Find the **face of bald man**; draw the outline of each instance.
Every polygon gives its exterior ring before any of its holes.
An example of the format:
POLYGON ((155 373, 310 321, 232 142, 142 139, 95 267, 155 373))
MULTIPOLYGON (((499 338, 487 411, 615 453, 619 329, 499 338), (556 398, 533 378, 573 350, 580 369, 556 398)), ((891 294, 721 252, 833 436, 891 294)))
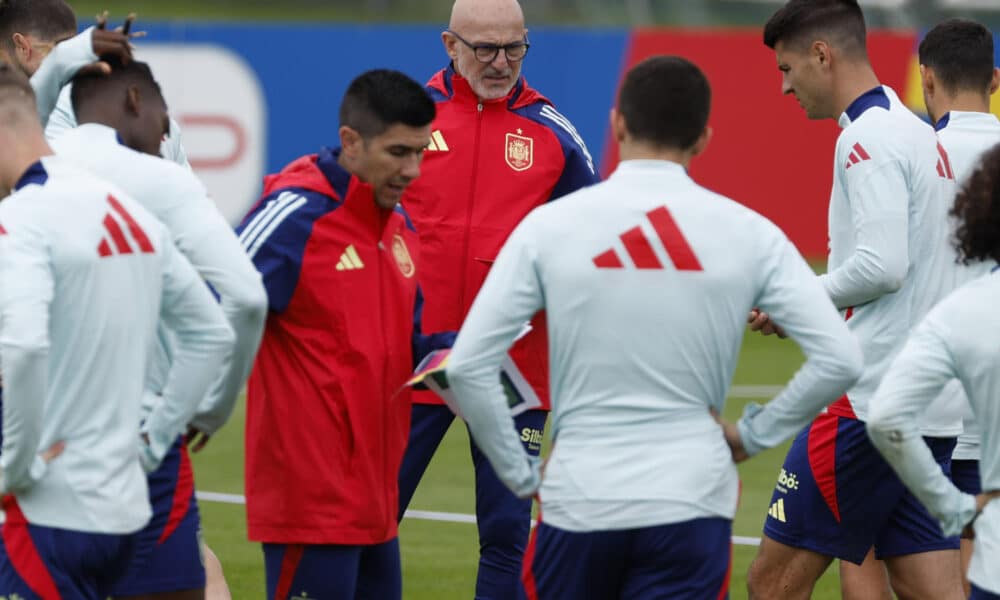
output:
POLYGON ((509 93, 520 76, 522 61, 510 61, 501 49, 489 63, 480 62, 472 46, 489 45, 501 46, 524 41, 527 33, 524 24, 523 14, 518 4, 509 0, 459 0, 454 7, 449 29, 455 33, 445 32, 442 37, 447 52, 459 74, 466 79, 477 96, 484 101, 501 99, 509 93))

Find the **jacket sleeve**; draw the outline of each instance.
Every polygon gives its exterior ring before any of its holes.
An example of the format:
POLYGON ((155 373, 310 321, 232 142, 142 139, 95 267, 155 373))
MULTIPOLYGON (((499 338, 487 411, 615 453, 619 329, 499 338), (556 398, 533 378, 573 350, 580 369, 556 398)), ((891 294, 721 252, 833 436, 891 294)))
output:
POLYGON ((20 493, 27 490, 45 474, 46 464, 38 455, 41 440, 44 400, 47 396, 49 361, 49 312, 55 286, 44 238, 39 232, 19 227, 10 234, 0 235, 0 362, 3 366, 5 394, 2 410, 3 420, 3 441, 0 463, 2 470, 0 489, 3 493, 20 493))
POLYGON ((164 231, 161 247, 163 254, 163 282, 160 319, 177 341, 163 394, 143 424, 143 432, 148 436, 148 444, 140 444, 140 458, 147 473, 155 470, 171 446, 193 417, 199 403, 206 395, 232 350, 235 337, 219 305, 195 270, 169 239, 164 231))
POLYGON ((526 322, 544 307, 544 296, 537 270, 536 251, 532 243, 531 214, 514 231, 500 252, 463 325, 450 357, 446 372, 448 381, 455 394, 460 409, 476 442, 488 459, 502 482, 520 498, 528 497, 536 491, 541 481, 539 462, 525 451, 513 422, 500 379, 501 366, 507 352, 526 322))
MULTIPOLYGON (((876 157, 857 163, 846 174, 850 194, 849 198, 852 221, 856 236, 856 247, 853 255, 835 269, 819 277, 837 309, 844 309, 875 300, 884 295, 900 289, 909 267, 908 229, 909 225, 909 192, 903 165, 896 159, 876 157)), ((865 143, 866 147, 876 147, 875 143, 865 143)))
POLYGON ((772 228, 773 245, 768 254, 771 258, 764 286, 757 301, 758 306, 780 324, 803 351, 807 360, 780 394, 764 406, 749 404, 737 425, 746 451, 751 455, 780 443, 796 433, 819 413, 821 409, 842 395, 862 373, 862 356, 859 344, 835 309, 812 271, 798 252, 781 232, 772 228))
POLYGON ((42 62, 39 68, 31 78, 31 83, 36 95, 38 113, 43 127, 47 124, 49 117, 56 105, 61 91, 77 72, 80 68, 98 60, 92 49, 92 32, 95 27, 91 27, 70 39, 56 45, 46 58, 42 62))
POLYGON ((265 198, 244 220, 237 230, 240 243, 261 276, 267 294, 269 310, 276 312, 283 312, 291 300, 299 279, 305 250, 314 222, 318 216, 317 206, 323 199, 308 192, 282 191, 265 198))
POLYGON ((176 193, 186 201, 177 204, 170 221, 185 223, 184 227, 171 228, 177 247, 218 295, 223 312, 235 335, 235 344, 229 361, 208 395, 200 404, 192 424, 201 431, 212 434, 228 420, 243 385, 248 377, 260 342, 267 313, 268 299, 258 272, 244 251, 235 234, 216 207, 199 181, 192 174, 187 176, 171 178, 173 182, 186 182, 176 193))
POLYGON ((412 351, 414 368, 430 353, 436 350, 452 347, 457 336, 457 332, 450 331, 427 334, 422 333, 422 312, 424 300, 421 288, 418 285, 416 295, 414 309, 414 324, 412 338, 412 351))
POLYGON ((564 157, 564 166, 548 200, 554 200, 592 184, 600 181, 600 177, 584 141, 570 121, 552 106, 545 104, 540 111, 540 120, 548 126, 558 139, 562 148, 564 157))

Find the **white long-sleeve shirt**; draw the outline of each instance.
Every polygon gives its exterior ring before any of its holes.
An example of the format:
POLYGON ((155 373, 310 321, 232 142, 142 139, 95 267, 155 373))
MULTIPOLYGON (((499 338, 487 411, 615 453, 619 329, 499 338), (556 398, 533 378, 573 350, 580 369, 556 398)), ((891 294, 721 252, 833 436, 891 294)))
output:
POLYGON ((783 392, 764 408, 748 411, 738 426, 750 454, 785 441, 840 395, 860 374, 860 350, 807 264, 777 227, 751 210, 696 185, 680 165, 664 161, 624 161, 610 179, 532 211, 513 232, 500 253, 463 326, 449 360, 447 374, 474 437, 504 483, 522 498, 539 488, 539 469, 529 460, 512 425, 498 374, 505 352, 523 326, 539 309, 547 310, 554 443, 540 491, 546 523, 571 531, 619 529, 680 522, 701 517, 734 517, 738 484, 730 450, 709 409, 722 411, 750 311, 755 305, 773 316, 800 345, 809 359, 783 392))
MULTIPOLYGON (((192 423, 199 429, 210 434, 218 430, 228 419, 252 366, 260 342, 267 313, 267 298, 259 273, 243 250, 236 235, 208 196, 204 187, 193 173, 169 161, 134 151, 119 143, 116 132, 107 126, 91 123, 67 131, 51 143, 56 154, 120 187, 166 225, 174 243, 219 296, 223 310, 237 338, 229 363, 209 395, 201 402, 192 423)), ((161 328, 156 359, 147 378, 145 400, 145 418, 155 407, 166 383, 175 349, 168 330, 161 328)))
MULTIPOLYGON (((922 440, 918 425, 918 417, 953 377, 960 380, 977 419, 982 424, 980 473, 983 490, 1000 490, 1000 341, 1000 274, 987 274, 960 288, 935 307, 914 332, 886 375, 871 406, 867 428, 873 442, 910 490, 941 523, 945 535, 957 535, 975 514, 975 498, 959 491, 943 473, 922 440)), ((996 595, 1000 592, 1000 501, 990 502, 975 523, 976 543, 967 578, 975 585, 996 595)))
MULTIPOLYGON (((962 185, 977 166, 983 153, 1000 142, 1000 120, 991 113, 959 111, 950 111, 936 123, 937 136, 948 154, 958 183, 962 185)), ((976 460, 980 459, 979 444, 980 429, 960 384, 956 381, 949 384, 942 393, 942 399, 934 401, 952 403, 963 414, 963 430, 953 454, 953 458, 963 460, 976 460)), ((988 273, 995 263, 991 261, 972 263, 959 270, 959 284, 964 283, 988 273)))
MULTIPOLYGON (((853 414, 862 421, 867 418, 868 404, 893 357, 902 346, 910 330, 933 305, 956 286, 955 250, 950 246, 950 228, 947 215, 955 195, 954 175, 938 145, 933 129, 906 108, 891 89, 882 85, 858 98, 838 120, 843 129, 836 143, 833 186, 829 210, 830 250, 827 273, 820 278, 834 304, 848 316, 848 326, 859 339, 865 360, 865 372, 847 394, 853 414)), ((957 436, 961 430, 961 416, 952 409, 951 414, 928 413, 926 435, 957 436)))
POLYGON ((98 57, 93 51, 92 34, 95 27, 91 27, 77 35, 56 45, 40 64, 38 69, 31 78, 31 84, 35 92, 37 108, 43 127, 45 127, 56 105, 61 91, 82 67, 97 61, 98 57))
MULTIPOLYGON (((162 395, 168 411, 185 412, 186 398, 203 396, 233 339, 222 312, 194 270, 173 245, 165 228, 124 192, 52 155, 35 164, 21 179, 15 192, 0 204, 0 355, 4 379, 2 471, 2 493, 14 493, 29 523, 80 531, 123 534, 141 529, 150 517, 145 477, 140 466, 139 398, 158 323, 164 321, 178 338, 177 367, 162 395), (46 465, 39 453, 64 440, 65 451, 46 465)), ((181 426, 163 421, 155 423, 149 435, 159 438, 178 435, 181 426)))

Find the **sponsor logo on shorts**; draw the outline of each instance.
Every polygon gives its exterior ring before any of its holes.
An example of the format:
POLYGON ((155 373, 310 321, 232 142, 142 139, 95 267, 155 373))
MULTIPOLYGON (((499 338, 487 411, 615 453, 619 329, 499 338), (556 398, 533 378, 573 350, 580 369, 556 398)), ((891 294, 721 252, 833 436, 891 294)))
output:
POLYGON ((799 487, 799 482, 796 474, 787 472, 784 468, 782 468, 779 475, 776 488, 779 492, 787 494, 790 491, 797 490, 799 487))
POLYGON ((520 436, 522 443, 526 444, 528 449, 532 451, 536 451, 540 450, 543 439, 543 432, 542 430, 526 427, 521 430, 521 436, 520 436))
POLYGON ((784 507, 784 498, 780 498, 774 503, 773 503, 769 509, 768 514, 771 518, 778 520, 780 522, 785 523, 786 519, 784 507))

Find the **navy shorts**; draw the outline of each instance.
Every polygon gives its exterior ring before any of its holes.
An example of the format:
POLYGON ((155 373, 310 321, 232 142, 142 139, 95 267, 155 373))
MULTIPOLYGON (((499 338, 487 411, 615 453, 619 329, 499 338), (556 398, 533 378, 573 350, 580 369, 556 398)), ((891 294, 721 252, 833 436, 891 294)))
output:
POLYGON ((971 593, 969 600, 1000 600, 1000 595, 989 592, 978 587, 973 584, 971 587, 972 588, 971 593))
MULTIPOLYGON (((764 532, 770 538, 783 544, 860 564, 873 546, 878 559, 917 553, 959 548, 959 537, 944 537, 938 523, 905 487, 868 438, 864 422, 827 413, 821 415, 796 437, 787 455, 769 506, 764 532)), ((924 438, 945 475, 950 475, 951 453, 956 443, 955 438, 924 438)))
POLYGON ((358 546, 326 545, 263 544, 266 573, 267 600, 321 599, 329 600, 401 600, 401 568, 398 537, 382 544, 358 546))
POLYGON ((626 530, 575 533, 561 530, 540 522, 533 532, 525 555, 522 576, 526 598, 530 600, 584 600, 594 598, 626 598, 640 600, 668 599, 677 600, 726 599, 728 595, 732 551, 731 538, 731 521, 718 518, 705 518, 674 524, 626 530))
POLYGON ((951 480, 959 490, 966 493, 975 495, 982 492, 978 460, 959 460, 953 459, 951 465, 951 480))
POLYGON ((123 577, 115 583, 112 594, 117 597, 143 595, 205 588, 206 578, 201 547, 200 519, 194 493, 194 477, 189 455, 182 438, 178 438, 157 470, 147 476, 150 502, 153 510, 153 516, 145 528, 138 533, 135 555, 123 577))
POLYGON ((105 600, 111 592, 111 584, 125 571, 135 546, 135 534, 123 535, 89 533, 32 525, 28 523, 13 497, 6 496, 3 503, 6 514, 0 545, 0 597, 47 600, 62 598, 76 600, 105 600))

